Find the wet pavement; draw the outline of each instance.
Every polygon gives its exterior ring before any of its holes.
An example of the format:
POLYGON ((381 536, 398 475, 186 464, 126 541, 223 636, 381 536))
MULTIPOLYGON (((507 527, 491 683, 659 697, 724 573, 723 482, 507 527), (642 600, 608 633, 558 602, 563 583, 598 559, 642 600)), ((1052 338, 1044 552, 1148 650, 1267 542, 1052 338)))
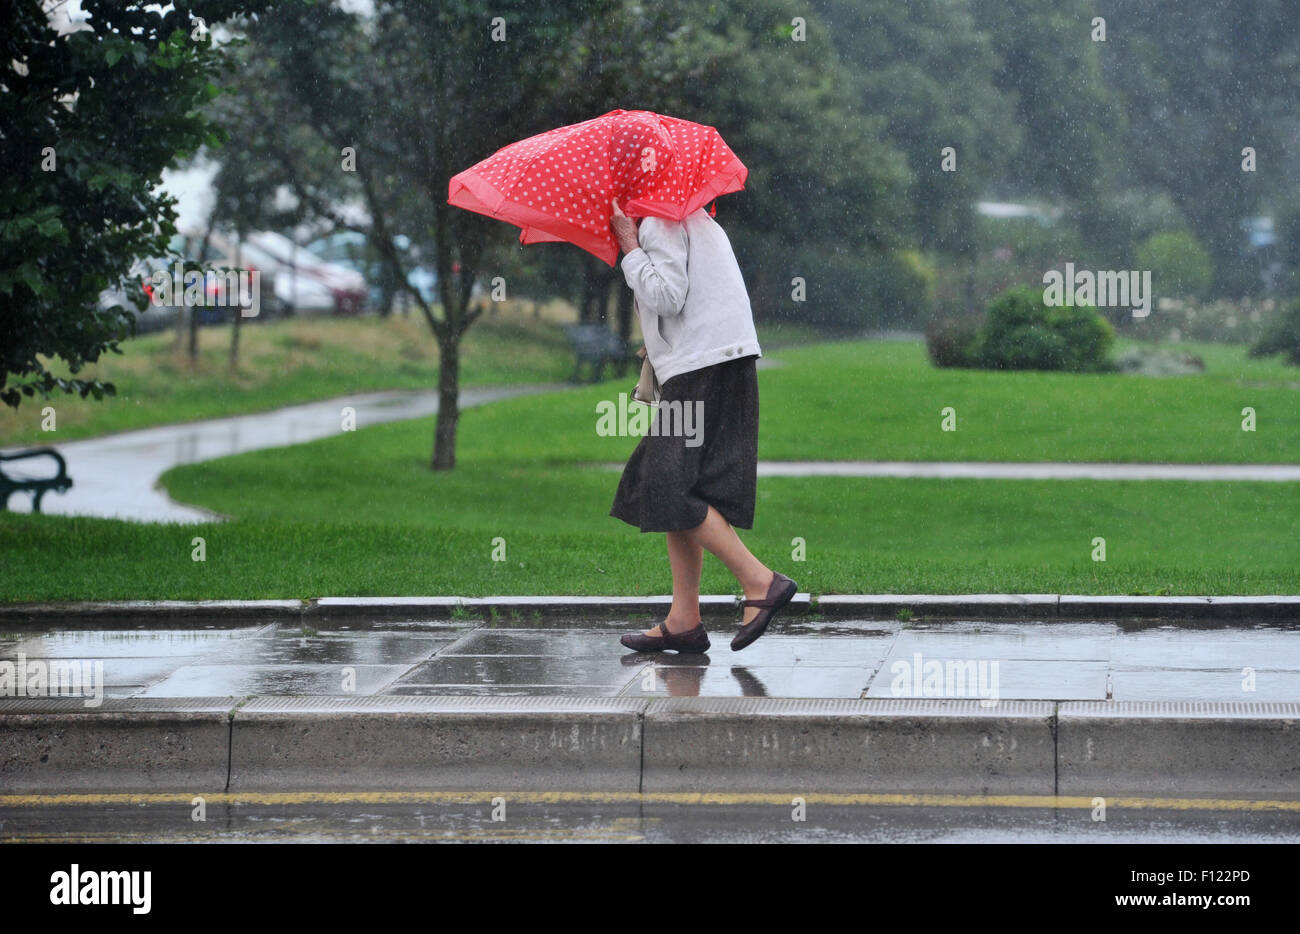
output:
POLYGON ((619 633, 650 626, 648 618, 609 623, 553 620, 533 626, 492 624, 472 620, 318 624, 260 623, 186 628, 68 628, 67 624, 22 629, 11 623, 0 629, 0 663, 20 659, 52 672, 59 661, 101 665, 103 697, 237 697, 259 695, 471 695, 792 697, 813 698, 964 697, 984 700, 1300 702, 1300 630, 1273 623, 1144 622, 827 621, 791 619, 739 654, 727 648, 733 625, 710 620, 714 648, 706 655, 630 653, 617 642, 619 633))
MULTIPOLYGON (((205 510, 176 503, 155 485, 162 473, 175 466, 274 447, 298 444, 341 433, 343 407, 354 408, 356 428, 436 414, 439 396, 434 391, 384 391, 347 396, 278 409, 268 412, 129 431, 92 439, 55 444, 75 485, 67 493, 44 496, 42 512, 64 515, 84 515, 147 522, 205 523, 219 517, 205 510)), ((462 388, 458 403, 463 408, 558 387, 544 386, 462 388)), ((54 465, 44 457, 6 470, 20 476, 49 476, 54 465)), ((30 511, 30 496, 13 496, 10 509, 20 512, 30 511)), ((7 454, 32 446, 5 448, 7 454)))

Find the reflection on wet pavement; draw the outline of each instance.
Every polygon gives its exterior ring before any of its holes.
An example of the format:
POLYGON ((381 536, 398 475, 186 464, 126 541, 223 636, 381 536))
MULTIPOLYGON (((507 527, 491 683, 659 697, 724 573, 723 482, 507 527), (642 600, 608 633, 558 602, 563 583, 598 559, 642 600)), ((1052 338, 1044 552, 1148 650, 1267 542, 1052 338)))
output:
POLYGON ((0 629, 0 661, 102 661, 105 697, 180 697, 271 695, 426 694, 666 697, 691 696, 756 696, 826 698, 962 697, 989 699, 1292 702, 1300 700, 1300 631, 1273 624, 1239 624, 1233 629, 1178 623, 1154 624, 944 621, 816 621, 792 619, 739 654, 727 648, 730 622, 710 621, 715 647, 706 655, 629 653, 617 640, 621 631, 642 626, 553 620, 532 628, 486 626, 476 621, 357 622, 313 628, 285 622, 184 629, 0 629))

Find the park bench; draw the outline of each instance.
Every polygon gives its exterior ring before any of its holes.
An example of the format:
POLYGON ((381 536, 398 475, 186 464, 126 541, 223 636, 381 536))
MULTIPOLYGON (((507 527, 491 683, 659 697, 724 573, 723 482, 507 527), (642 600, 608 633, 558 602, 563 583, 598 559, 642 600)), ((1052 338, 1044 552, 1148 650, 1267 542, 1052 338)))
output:
POLYGON ((63 457, 52 448, 44 447, 11 454, 0 454, 0 511, 7 510, 10 496, 15 493, 26 492, 32 494, 32 512, 40 512, 41 498, 49 491, 65 492, 73 485, 73 481, 67 474, 66 463, 63 457), (46 456, 53 458, 59 467, 57 473, 51 477, 30 477, 13 475, 4 469, 4 463, 39 457, 46 456))
POLYGON ((600 381, 606 363, 612 363, 619 367, 619 373, 625 372, 627 364, 635 360, 635 354, 627 342, 608 328, 599 324, 564 325, 564 330, 576 354, 573 382, 581 382, 581 369, 584 362, 592 367, 592 381, 600 381))

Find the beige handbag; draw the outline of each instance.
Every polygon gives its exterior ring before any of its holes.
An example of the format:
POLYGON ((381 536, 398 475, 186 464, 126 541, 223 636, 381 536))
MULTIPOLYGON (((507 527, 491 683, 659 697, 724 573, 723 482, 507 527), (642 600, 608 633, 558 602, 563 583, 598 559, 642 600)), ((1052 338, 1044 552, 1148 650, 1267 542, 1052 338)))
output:
POLYGON ((637 352, 637 356, 643 360, 639 378, 631 396, 632 401, 647 405, 657 405, 660 394, 660 387, 646 349, 643 345, 637 352))

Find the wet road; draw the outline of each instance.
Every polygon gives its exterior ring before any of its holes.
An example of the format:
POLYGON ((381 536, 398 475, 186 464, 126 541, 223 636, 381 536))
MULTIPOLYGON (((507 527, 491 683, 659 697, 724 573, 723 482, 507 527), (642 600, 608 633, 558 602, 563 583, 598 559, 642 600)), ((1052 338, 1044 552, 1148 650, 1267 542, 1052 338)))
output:
POLYGON ((358 792, 348 793, 210 795, 204 800, 203 821, 197 821, 193 796, 184 792, 168 795, 86 797, 80 804, 61 803, 59 798, 0 798, 0 843, 209 842, 423 842, 652 843, 670 842, 903 843, 1300 843, 1300 803, 1162 799, 1111 799, 1104 820, 1098 820, 1091 799, 1024 796, 998 799, 993 806, 964 796, 808 796, 802 821, 791 797, 778 795, 661 795, 566 793, 358 792))

